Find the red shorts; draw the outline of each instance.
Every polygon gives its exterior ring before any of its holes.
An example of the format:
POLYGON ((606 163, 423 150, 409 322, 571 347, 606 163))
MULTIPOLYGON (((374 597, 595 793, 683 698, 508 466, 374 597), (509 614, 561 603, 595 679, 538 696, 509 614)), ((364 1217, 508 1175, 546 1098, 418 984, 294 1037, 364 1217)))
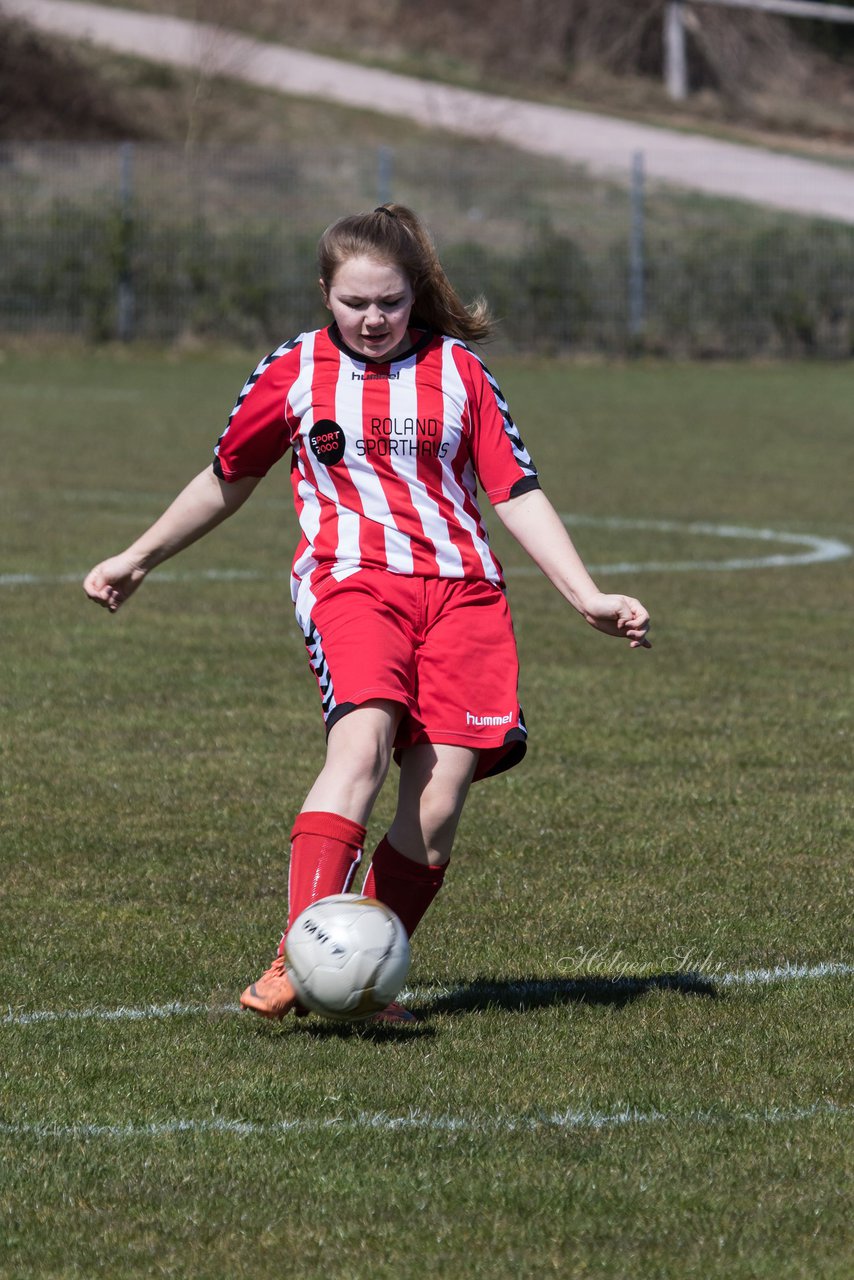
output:
POLYGON ((525 756, 527 735, 517 693, 518 661, 509 607, 503 591, 489 582, 438 578, 428 579, 366 569, 338 581, 330 577, 320 586, 305 637, 310 663, 318 682, 327 732, 338 719, 368 700, 385 699, 401 703, 406 709, 394 742, 396 756, 410 746, 423 743, 458 745, 481 750, 475 780, 510 768, 525 756))

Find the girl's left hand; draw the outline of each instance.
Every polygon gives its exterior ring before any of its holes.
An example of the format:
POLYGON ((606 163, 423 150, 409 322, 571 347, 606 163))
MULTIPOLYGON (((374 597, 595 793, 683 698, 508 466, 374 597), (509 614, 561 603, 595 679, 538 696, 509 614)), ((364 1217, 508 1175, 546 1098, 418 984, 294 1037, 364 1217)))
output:
POLYGON ((614 636, 627 638, 632 648, 652 648, 651 643, 647 637, 650 624, 649 613, 637 599, 622 595, 598 593, 584 601, 582 613, 588 623, 603 633, 614 636))

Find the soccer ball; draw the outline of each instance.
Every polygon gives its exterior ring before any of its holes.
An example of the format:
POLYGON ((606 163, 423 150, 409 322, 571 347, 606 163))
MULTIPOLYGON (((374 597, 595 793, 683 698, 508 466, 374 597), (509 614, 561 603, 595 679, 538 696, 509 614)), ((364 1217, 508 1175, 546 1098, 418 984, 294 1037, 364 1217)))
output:
POLYGON ((344 1021, 365 1018, 386 1008, 400 991, 409 970, 410 950, 407 933, 398 917, 387 907, 375 899, 344 893, 323 898, 310 905, 294 921, 286 936, 284 957, 287 971, 301 1002, 309 1009, 331 1019, 344 1021))

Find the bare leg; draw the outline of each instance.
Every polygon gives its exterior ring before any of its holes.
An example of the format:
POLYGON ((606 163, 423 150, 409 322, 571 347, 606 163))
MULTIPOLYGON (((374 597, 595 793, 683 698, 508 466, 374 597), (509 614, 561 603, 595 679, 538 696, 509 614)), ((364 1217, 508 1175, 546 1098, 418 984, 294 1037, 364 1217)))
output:
POLYGON ((389 832, 377 845, 363 890, 369 896, 378 898, 397 913, 410 938, 442 886, 459 819, 478 756, 477 751, 458 747, 427 744, 407 749, 402 762, 397 812, 389 832))
POLYGON ((328 736, 326 760, 302 807, 301 812, 322 811, 339 815, 365 825, 388 771, 395 733, 404 709, 401 704, 383 699, 365 703, 343 717, 332 728, 328 736))
MULTIPOLYGON (((404 708, 392 701, 376 700, 355 709, 335 724, 328 735, 326 761, 305 802, 292 831, 289 876, 289 925, 305 906, 329 894, 342 892, 349 884, 361 858, 366 821, 389 768, 393 741, 404 708)), ((298 997, 288 974, 283 953, 284 938, 271 967, 241 994, 240 1005, 268 1018, 280 1019, 298 1007, 298 997)), ((412 1020, 408 1013, 393 1006, 376 1017, 393 1022, 412 1020)))
POLYGON ((389 842, 403 856, 423 865, 441 866, 449 860, 456 831, 478 758, 477 750, 457 746, 438 744, 424 744, 408 748, 402 759, 397 810, 388 835, 389 842))

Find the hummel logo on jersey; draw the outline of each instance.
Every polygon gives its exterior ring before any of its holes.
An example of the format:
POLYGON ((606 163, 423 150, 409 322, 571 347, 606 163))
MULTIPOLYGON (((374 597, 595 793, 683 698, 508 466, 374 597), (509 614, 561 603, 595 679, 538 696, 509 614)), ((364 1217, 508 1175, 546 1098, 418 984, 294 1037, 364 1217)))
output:
POLYGON ((341 461, 344 455, 346 442, 344 432, 340 426, 332 420, 325 419, 317 422, 311 429, 308 437, 311 448, 317 460, 325 465, 330 465, 341 461))
POLYGON ((508 724, 512 722, 513 717, 512 713, 502 716, 477 716, 472 713, 467 711, 466 716, 466 722, 467 726, 472 726, 479 727, 508 724))

